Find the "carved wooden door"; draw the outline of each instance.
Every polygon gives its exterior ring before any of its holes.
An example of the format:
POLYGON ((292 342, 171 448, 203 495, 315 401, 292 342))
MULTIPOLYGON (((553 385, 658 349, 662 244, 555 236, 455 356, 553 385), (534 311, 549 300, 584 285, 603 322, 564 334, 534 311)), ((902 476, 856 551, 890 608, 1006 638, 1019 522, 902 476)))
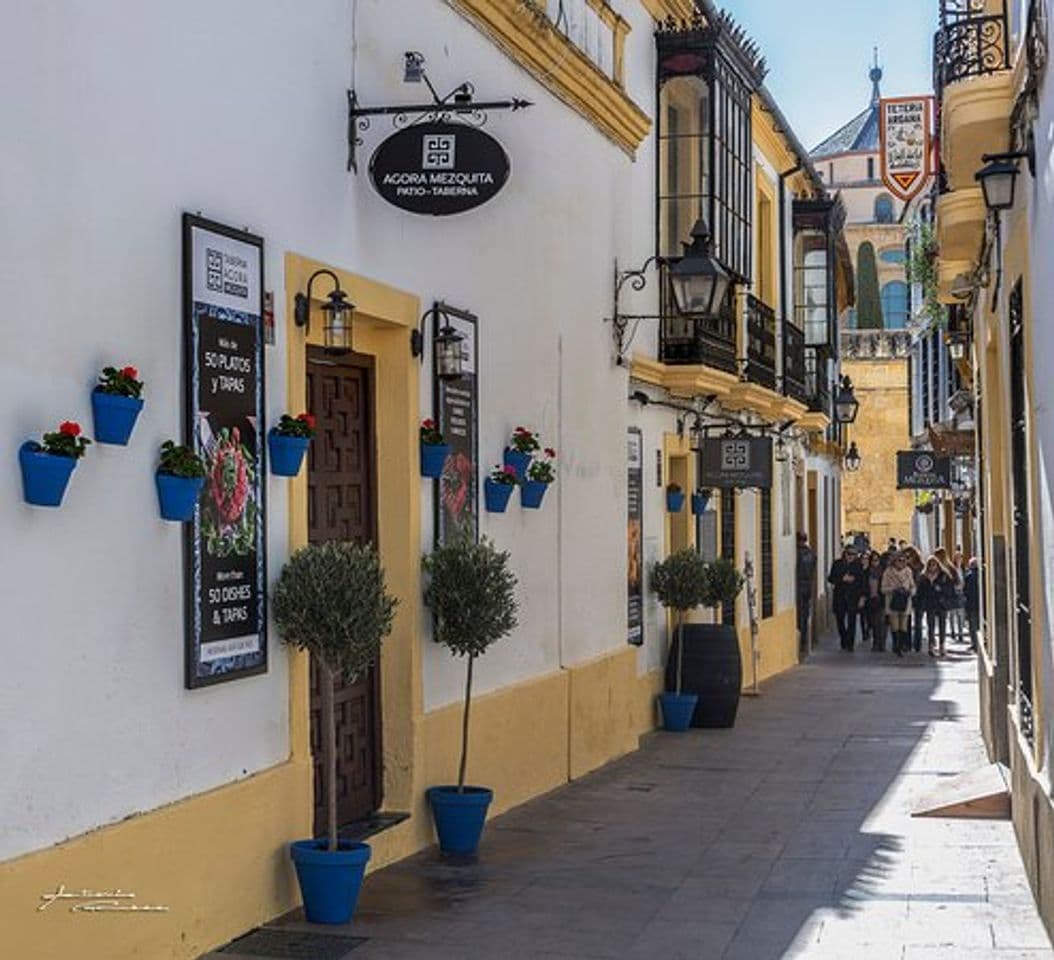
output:
MULTIPOLYGON (((310 542, 333 540, 373 541, 375 537, 375 458, 372 359, 353 355, 334 357, 312 348, 308 353, 307 376, 308 409, 317 419, 315 438, 310 447, 308 466, 308 525, 310 542)), ((335 681, 338 823, 343 825, 366 816, 379 808, 381 797, 381 751, 379 670, 373 669, 368 676, 350 685, 339 678, 335 681)), ((315 833, 320 835, 325 829, 325 796, 320 723, 321 704, 320 673, 312 661, 310 678, 311 744, 314 761, 315 833)))

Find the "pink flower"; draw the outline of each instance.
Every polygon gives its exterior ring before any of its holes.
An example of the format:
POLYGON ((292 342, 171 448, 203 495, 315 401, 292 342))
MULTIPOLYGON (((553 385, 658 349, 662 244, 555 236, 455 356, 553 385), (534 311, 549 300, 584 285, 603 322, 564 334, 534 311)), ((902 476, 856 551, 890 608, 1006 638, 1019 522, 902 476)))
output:
POLYGON ((516 475, 516 469, 511 465, 505 465, 502 469, 505 474, 512 475, 516 475))

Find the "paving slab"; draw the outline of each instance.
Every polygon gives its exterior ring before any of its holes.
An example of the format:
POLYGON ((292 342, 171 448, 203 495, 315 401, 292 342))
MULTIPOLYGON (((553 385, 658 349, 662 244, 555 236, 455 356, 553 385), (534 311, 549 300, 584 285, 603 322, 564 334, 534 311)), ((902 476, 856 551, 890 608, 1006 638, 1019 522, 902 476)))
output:
MULTIPOLYGON (((1038 960, 1054 956, 1028 887, 1009 822, 922 820, 909 816, 919 800, 947 779, 987 763, 978 731, 976 665, 966 656, 941 662, 925 657, 843 653, 829 640, 806 664, 762 685, 762 697, 744 699, 734 730, 648 735, 637 753, 489 823, 477 863, 445 863, 433 849, 367 877, 354 923, 334 931, 363 938, 346 960, 391 960, 501 958, 699 960, 847 960, 1038 960)), ((275 922, 309 930, 299 913, 275 922)))

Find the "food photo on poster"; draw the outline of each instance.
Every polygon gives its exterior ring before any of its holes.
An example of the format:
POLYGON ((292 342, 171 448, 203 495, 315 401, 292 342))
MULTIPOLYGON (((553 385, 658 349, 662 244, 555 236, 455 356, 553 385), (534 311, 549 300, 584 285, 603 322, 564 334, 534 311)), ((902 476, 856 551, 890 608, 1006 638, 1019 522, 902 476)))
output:
POLYGON ((196 687, 261 672, 267 667, 266 635, 263 465, 262 264, 262 240, 191 216, 185 220, 185 246, 189 263, 187 319, 187 406, 191 435, 188 440, 203 460, 206 472, 205 489, 187 533, 187 686, 196 687))

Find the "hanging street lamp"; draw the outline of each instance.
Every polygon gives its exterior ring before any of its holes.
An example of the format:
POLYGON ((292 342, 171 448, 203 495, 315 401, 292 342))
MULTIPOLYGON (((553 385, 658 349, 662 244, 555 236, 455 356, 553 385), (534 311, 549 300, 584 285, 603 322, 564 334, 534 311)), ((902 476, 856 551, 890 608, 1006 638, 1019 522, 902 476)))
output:
POLYGON ((856 398, 851 379, 848 375, 842 377, 840 386, 835 399, 835 413, 836 421, 840 424, 850 424, 855 422, 859 409, 859 402, 856 398))
POLYGON ((319 269, 309 277, 306 294, 297 292, 294 301, 294 318, 296 326, 305 328, 306 333, 310 333, 312 290, 314 280, 322 275, 333 280, 334 288, 320 308, 324 314, 323 329, 323 342, 326 349, 335 352, 345 352, 351 349, 352 323, 355 306, 340 287, 340 281, 334 273, 327 269, 319 269))
POLYGON ((862 458, 855 441, 850 443, 849 447, 844 460, 845 467, 848 472, 858 472, 862 464, 862 458))
POLYGON ((954 361, 965 359, 969 342, 969 335, 964 331, 954 331, 947 335, 946 341, 950 358, 954 361))

